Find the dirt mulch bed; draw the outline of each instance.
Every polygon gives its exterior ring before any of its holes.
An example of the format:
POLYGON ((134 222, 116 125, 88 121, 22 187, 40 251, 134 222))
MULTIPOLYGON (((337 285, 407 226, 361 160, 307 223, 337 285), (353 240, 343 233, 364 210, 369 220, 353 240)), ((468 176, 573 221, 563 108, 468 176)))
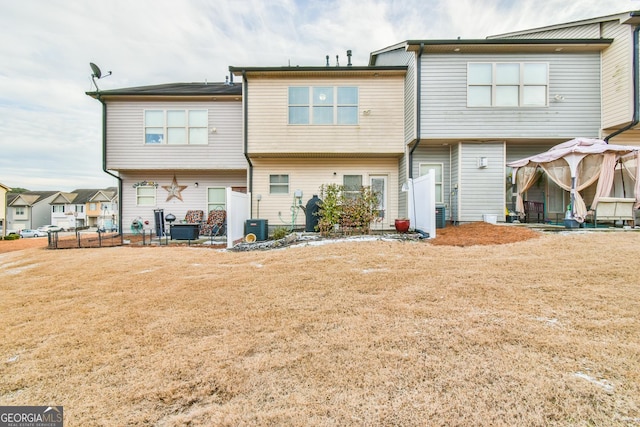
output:
POLYGON ((538 231, 521 226, 505 225, 495 225, 483 222, 476 222, 454 226, 449 226, 443 229, 436 229, 436 237, 429 242, 434 245, 451 246, 495 245, 519 242, 538 237, 542 234, 538 231))

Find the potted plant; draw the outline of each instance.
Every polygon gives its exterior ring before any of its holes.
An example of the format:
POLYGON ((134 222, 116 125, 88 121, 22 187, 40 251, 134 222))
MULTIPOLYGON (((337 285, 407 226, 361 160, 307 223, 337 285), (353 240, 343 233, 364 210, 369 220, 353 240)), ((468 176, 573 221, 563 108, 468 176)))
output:
POLYGON ((399 219, 395 219, 394 225, 397 232, 401 233, 405 233, 409 230, 410 226, 410 220, 407 218, 397 218, 399 219))

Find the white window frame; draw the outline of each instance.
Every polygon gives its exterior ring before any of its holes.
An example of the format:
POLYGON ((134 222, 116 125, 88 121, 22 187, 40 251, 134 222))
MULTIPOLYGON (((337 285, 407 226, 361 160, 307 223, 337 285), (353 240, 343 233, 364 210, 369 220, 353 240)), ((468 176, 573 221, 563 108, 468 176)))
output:
POLYGON ((167 110, 157 109, 145 109, 143 113, 144 141, 144 145, 198 145, 200 146, 208 144, 208 109, 171 109, 167 110), (182 120, 178 123, 171 123, 172 119, 172 115, 178 115, 175 113, 183 113, 182 120), (148 117, 155 112, 157 123, 148 123, 148 117), (197 122, 199 114, 204 114, 205 123, 197 122), (149 137, 154 134, 156 137, 149 137), (181 133, 183 137, 178 137, 181 133))
POLYGON ((207 211, 209 212, 213 210, 226 210, 226 187, 207 187, 207 211), (217 195, 223 196, 219 198, 213 198, 214 194, 217 195))
POLYGON ((543 108, 549 106, 549 73, 550 67, 548 62, 533 61, 517 62, 504 61, 506 62, 471 62, 467 63, 467 107, 472 108, 543 108), (502 65, 517 65, 519 69, 517 81, 503 82, 499 81, 497 77, 498 73, 498 67, 502 65), (486 65, 491 66, 491 76, 490 81, 478 82, 473 80, 474 75, 471 69, 475 65, 486 65), (542 64, 546 69, 546 73, 544 77, 544 82, 537 82, 527 81, 526 70, 528 66, 541 66, 542 64), (525 96, 526 91, 533 88, 544 88, 544 103, 527 103, 525 96), (490 102, 480 104, 473 102, 470 93, 472 89, 480 89, 485 88, 490 91, 490 102), (517 89, 517 102, 512 104, 501 104, 498 93, 501 89, 506 90, 510 88, 517 89))
POLYGON ((64 213, 65 211, 65 205, 52 205, 52 213, 64 213))
POLYGON ((288 100, 288 124, 296 126, 304 125, 325 126, 331 125, 348 126, 355 126, 359 124, 358 110, 359 110, 359 86, 290 86, 288 89, 287 102, 288 100), (291 102, 291 93, 292 89, 307 89, 308 93, 305 103, 299 103, 291 102), (344 100, 345 93, 341 93, 342 89, 355 90, 355 103, 344 100), (304 119, 300 121, 292 121, 293 116, 292 113, 293 109, 300 111, 306 110, 307 114, 306 120, 298 114, 294 116, 299 119, 304 119), (327 110, 331 109, 331 121, 320 119, 328 115, 319 115, 320 111, 327 110), (356 111, 349 114, 341 114, 348 109, 356 111), (352 117, 356 120, 350 121, 345 121, 345 117, 352 117))
POLYGON ((444 204, 444 164, 435 162, 420 162, 419 165, 419 177, 427 174, 429 170, 434 170, 435 193, 435 202, 438 204, 444 204), (437 168, 441 169, 439 175, 437 168))
POLYGON ((136 187, 136 206, 156 206, 157 200, 157 187, 153 185, 141 185, 136 187), (147 194, 141 194, 143 193, 149 193, 147 194), (146 203, 141 203, 144 201, 146 203))
POLYGON ((344 174, 343 177, 343 193, 346 199, 354 199, 358 197, 361 191, 364 184, 363 178, 364 178, 362 174, 344 174), (353 177, 351 178, 359 177, 360 183, 358 188, 354 188, 348 187, 346 181, 347 177, 353 177))
POLYGON ((289 194, 290 184, 290 178, 289 174, 269 174, 269 194, 274 195, 280 195, 289 194), (286 182, 273 182, 273 179, 277 177, 281 178, 286 176, 286 182), (283 189, 286 191, 274 191, 274 189, 283 189))

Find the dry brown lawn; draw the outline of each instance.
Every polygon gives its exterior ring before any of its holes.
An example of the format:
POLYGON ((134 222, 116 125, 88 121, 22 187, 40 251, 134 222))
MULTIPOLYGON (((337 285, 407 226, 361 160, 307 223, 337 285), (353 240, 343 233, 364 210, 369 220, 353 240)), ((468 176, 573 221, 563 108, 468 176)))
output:
POLYGON ((429 241, 344 241, 255 252, 233 252, 197 247, 122 247, 49 251, 40 247, 6 251, 8 242, 0 241, 0 385, 0 405, 64 405, 65 426, 231 426, 244 425, 379 426, 640 426, 640 234, 634 231, 540 234, 519 228, 483 225, 483 229, 458 228, 458 233, 471 230, 467 239, 484 232, 492 244, 459 245, 459 236, 450 236, 452 246, 429 241), (505 243, 494 240, 502 232, 505 243))

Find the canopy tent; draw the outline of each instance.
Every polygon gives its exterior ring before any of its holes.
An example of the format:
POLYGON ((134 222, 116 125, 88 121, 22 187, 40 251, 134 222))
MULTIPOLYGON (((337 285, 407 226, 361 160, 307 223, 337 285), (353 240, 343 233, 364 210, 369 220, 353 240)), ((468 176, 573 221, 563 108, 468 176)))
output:
POLYGON ((571 217, 580 222, 584 221, 587 214, 587 208, 580 192, 597 181, 596 193, 590 209, 595 209, 600 198, 609 196, 613 185, 615 169, 619 163, 623 172, 632 179, 634 186, 635 208, 640 207, 640 152, 640 146, 628 146, 609 144, 600 139, 577 138, 557 145, 542 153, 506 164, 514 169, 512 176, 512 184, 516 185, 517 192, 516 205, 516 211, 522 214, 524 210, 523 195, 535 182, 537 169, 541 168, 553 182, 563 189, 570 192, 571 198, 571 217))

